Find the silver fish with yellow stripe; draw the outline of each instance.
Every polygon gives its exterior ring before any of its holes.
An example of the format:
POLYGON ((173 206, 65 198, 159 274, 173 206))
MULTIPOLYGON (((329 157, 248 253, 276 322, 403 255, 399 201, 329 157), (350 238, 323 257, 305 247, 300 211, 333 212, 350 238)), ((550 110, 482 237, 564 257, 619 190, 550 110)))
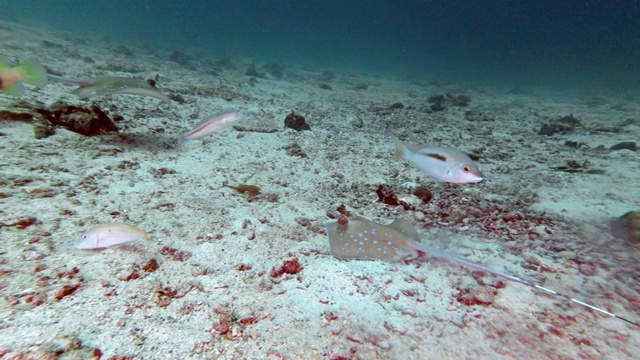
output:
POLYGON ((442 181, 452 183, 477 183, 483 181, 483 176, 477 166, 469 156, 463 152, 454 148, 442 147, 424 147, 413 145, 406 145, 401 141, 395 138, 396 146, 395 156, 398 158, 403 158, 411 162, 418 168, 424 172, 442 181))

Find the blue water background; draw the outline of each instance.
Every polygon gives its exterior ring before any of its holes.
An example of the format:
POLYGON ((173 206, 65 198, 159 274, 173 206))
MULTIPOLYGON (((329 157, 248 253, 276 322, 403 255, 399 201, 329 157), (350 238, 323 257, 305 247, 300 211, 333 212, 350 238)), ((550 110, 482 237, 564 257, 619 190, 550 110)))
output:
POLYGON ((48 26, 88 34, 101 34, 112 40, 151 45, 214 57, 225 55, 251 57, 258 61, 275 62, 324 70, 348 71, 367 74, 391 75, 420 80, 440 80, 488 86, 535 87, 550 89, 575 89, 587 91, 636 92, 640 84, 640 1, 487 0, 483 1, 333 0, 208 0, 173 1, 169 0, 31 0, 11 1, 1 0, 0 19, 22 23, 48 26))

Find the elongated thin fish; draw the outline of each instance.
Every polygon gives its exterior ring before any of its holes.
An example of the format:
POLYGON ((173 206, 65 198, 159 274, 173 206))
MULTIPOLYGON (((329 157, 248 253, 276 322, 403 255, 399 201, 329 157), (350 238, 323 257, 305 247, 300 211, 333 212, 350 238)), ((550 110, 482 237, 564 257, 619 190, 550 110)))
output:
POLYGON ((128 94, 155 98, 167 103, 171 103, 171 99, 167 96, 160 92, 146 80, 132 78, 107 76, 95 77, 77 80, 73 79, 69 79, 48 73, 48 77, 53 80, 70 84, 79 85, 79 87, 71 92, 83 99, 95 96, 99 96, 119 94, 128 94))
POLYGON ((240 112, 234 111, 220 112, 207 117, 201 121, 190 131, 182 135, 183 140, 193 140, 202 138, 212 134, 230 126, 241 120, 243 116, 240 112))
POLYGON ((446 252, 428 247, 420 243, 420 239, 418 233, 409 221, 405 219, 397 219, 389 225, 383 225, 353 214, 343 225, 336 222, 326 223, 326 229, 329 241, 331 254, 338 259, 351 259, 397 261, 411 260, 423 254, 427 256, 441 259, 480 270, 511 281, 517 282, 542 291, 567 301, 575 302, 590 309, 640 327, 640 322, 636 322, 605 310, 591 305, 529 281, 519 278, 504 271, 491 268, 465 259, 446 252))
POLYGON ((125 243, 142 239, 146 236, 146 232, 133 226, 121 223, 105 223, 90 229, 83 234, 77 242, 76 247, 79 249, 97 249, 106 248, 123 244, 125 243))
POLYGON ((422 171, 442 181, 452 183, 477 183, 482 181, 483 177, 478 168, 471 158, 466 154, 456 149, 444 147, 423 147, 412 145, 406 145, 396 138, 396 151, 395 156, 398 158, 403 158, 411 162, 422 171))

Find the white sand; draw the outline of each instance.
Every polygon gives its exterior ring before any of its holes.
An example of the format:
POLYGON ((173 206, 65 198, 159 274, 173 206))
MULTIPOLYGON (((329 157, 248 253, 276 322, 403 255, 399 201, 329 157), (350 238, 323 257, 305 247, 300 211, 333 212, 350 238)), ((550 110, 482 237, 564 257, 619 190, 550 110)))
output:
MULTIPOLYGON (((477 223, 444 225, 439 217, 427 228, 417 224, 424 242, 525 278, 640 322, 639 250, 608 234, 608 221, 640 206, 640 154, 630 151, 596 151, 595 146, 640 139, 638 101, 604 95, 602 105, 588 105, 592 94, 511 94, 506 90, 423 84, 396 79, 337 73, 331 90, 319 89, 321 69, 286 68, 284 79, 259 79, 253 88, 244 73, 251 59, 231 59, 237 67, 212 75, 212 62, 223 54, 193 58, 191 70, 169 60, 170 51, 123 44, 135 54, 128 58, 113 50, 119 45, 96 37, 0 24, 1 58, 12 61, 31 57, 70 78, 107 75, 152 78, 159 74, 158 88, 167 95, 180 95, 187 101, 160 106, 157 99, 120 95, 82 101, 67 93, 74 87, 59 82, 28 90, 23 99, 49 104, 59 99, 85 106, 93 101, 111 114, 123 115, 118 134, 90 138, 59 128, 50 138, 35 140, 31 124, 0 120, 0 224, 0 358, 48 359, 87 359, 99 348, 103 358, 172 359, 629 359, 640 353, 640 328, 510 283, 496 291, 492 305, 465 305, 457 300, 460 290, 488 292, 500 280, 487 275, 476 280, 467 269, 441 263, 392 264, 372 261, 338 261, 330 256, 323 226, 339 205, 384 224, 402 216, 428 224, 421 210, 448 212, 465 208, 470 201, 487 199, 471 208, 493 205, 509 209, 518 200, 535 199, 517 209, 527 223, 544 212, 554 223, 536 227, 540 239, 489 233, 477 223), (445 185, 393 157, 393 134, 416 144, 451 146, 482 156, 478 163, 487 181, 478 185, 445 185), (103 222, 127 222, 149 232, 151 241, 100 251, 79 251, 72 246, 83 231, 103 222), (246 116, 240 125, 252 129, 278 129, 275 133, 226 131, 175 149, 166 146, 203 117, 225 109, 238 109, 246 116), (435 198, 416 213, 380 203, 374 190, 383 183, 405 196, 416 183, 430 188, 435 198), (536 135, 542 124, 573 113, 584 125, 572 134, 549 137, 536 135), (427 97, 448 92, 471 95, 470 107, 451 107, 442 112, 428 113, 427 97), (283 120, 292 110, 306 117, 312 131, 283 130, 283 120), (550 169, 572 159, 606 174, 565 173, 550 169), (251 201, 222 183, 259 185, 265 197, 251 201), (296 257, 304 269, 297 274, 271 277, 272 270, 296 257), (491 121, 467 121, 465 111, 484 112, 491 121), (24 230, 10 224, 32 216, 38 221, 24 230), (288 155, 286 148, 297 143, 307 157, 288 155), (67 285, 80 287, 59 301, 55 297, 67 285), (154 273, 141 270, 154 257, 160 266, 154 273), (377 113, 399 100, 405 109, 377 113), (563 145, 568 139, 589 145, 579 149, 563 145), (619 132, 592 132, 597 127, 617 128, 619 132), (367 90, 352 90, 359 82, 370 85, 367 90), (443 206, 454 193, 453 210, 443 206), (529 269, 540 262, 547 271, 529 269), (636 124, 617 126, 632 117, 636 124), (162 167, 176 172, 159 176, 162 167), (309 220, 309 226, 299 225, 301 217, 309 220), (43 39, 59 45, 44 47, 43 39)), ((17 99, 0 94, 0 110, 17 99)))

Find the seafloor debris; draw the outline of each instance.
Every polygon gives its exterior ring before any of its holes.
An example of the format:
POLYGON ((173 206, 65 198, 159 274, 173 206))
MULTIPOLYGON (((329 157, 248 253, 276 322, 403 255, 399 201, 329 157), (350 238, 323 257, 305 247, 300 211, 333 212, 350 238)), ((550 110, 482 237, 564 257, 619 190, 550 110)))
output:
POLYGON ((281 64, 277 63, 270 63, 263 66, 263 67, 270 75, 276 79, 281 79, 285 76, 284 75, 285 66, 281 64))
POLYGON ((609 148, 612 150, 626 150, 637 151, 638 149, 636 142, 628 141, 624 141, 626 142, 621 142, 613 145, 609 148))
POLYGON ((325 71, 320 75, 319 79, 326 82, 334 80, 336 78, 336 74, 333 72, 329 71, 325 71))
POLYGON ((296 156, 304 158, 308 157, 307 156, 307 154, 302 150, 301 146, 297 143, 293 143, 284 147, 283 148, 287 153, 290 156, 296 156))
POLYGON ((13 110, 4 110, 0 111, 0 119, 29 122, 34 124, 34 135, 38 139, 53 135, 56 127, 62 127, 74 132, 87 136, 96 136, 118 131, 117 127, 111 118, 97 105, 93 104, 89 107, 78 106, 69 104, 61 101, 57 101, 48 107, 41 105, 17 104, 12 106, 13 110))
POLYGON ((289 128, 293 129, 297 131, 310 130, 310 126, 307 124, 305 119, 303 116, 295 114, 296 113, 292 111, 289 115, 287 115, 284 121, 284 124, 285 128, 289 128))
POLYGON ((261 194, 261 192, 260 188, 254 185, 242 184, 240 184, 236 186, 232 186, 225 183, 222 184, 222 185, 229 188, 233 189, 239 193, 244 194, 245 194, 250 198, 255 197, 261 194))
POLYGON ((179 51, 174 51, 169 55, 169 59, 186 68, 190 68, 191 67, 191 63, 192 57, 186 54, 179 51))
POLYGON ((414 210, 414 207, 410 204, 398 198, 398 196, 390 189, 386 185, 382 184, 376 189, 376 193, 378 196, 379 201, 385 204, 393 206, 402 206, 406 210, 414 210))
POLYGON ((278 268, 273 268, 271 275, 273 277, 279 277, 284 274, 288 274, 293 275, 297 274, 303 270, 303 266, 299 262, 297 258, 295 258, 288 260, 284 261, 282 265, 278 268))
POLYGON ((245 76, 249 76, 255 78, 267 79, 265 73, 259 72, 257 69, 255 64, 251 64, 248 68, 245 73, 245 76))
POLYGON ((581 122, 571 114, 569 115, 555 120, 549 123, 542 125, 538 132, 538 136, 539 135, 551 136, 557 134, 566 134, 572 131, 577 127, 581 126, 581 122))
POLYGON ((433 198, 433 194, 432 193, 427 187, 423 186, 417 186, 413 191, 413 195, 414 195, 421 200, 422 200, 422 203, 428 203, 433 198))
POLYGON ((59 101, 54 103, 47 109, 37 109, 36 111, 44 117, 49 123, 55 127, 63 127, 71 131, 87 136, 93 136, 106 134, 112 132, 116 132, 118 129, 113 121, 98 105, 93 104, 89 107, 76 106, 59 101))
POLYGON ((467 107, 472 100, 469 95, 465 94, 454 95, 450 93, 445 94, 447 95, 440 94, 431 96, 427 98, 427 102, 431 104, 430 110, 435 112, 444 110, 451 106, 462 107, 467 107))
POLYGON ((590 165, 589 161, 585 161, 582 163, 572 160, 566 161, 565 165, 557 166, 551 169, 570 173, 577 173, 598 174, 604 174, 606 171, 599 169, 589 169, 589 165, 590 165))

